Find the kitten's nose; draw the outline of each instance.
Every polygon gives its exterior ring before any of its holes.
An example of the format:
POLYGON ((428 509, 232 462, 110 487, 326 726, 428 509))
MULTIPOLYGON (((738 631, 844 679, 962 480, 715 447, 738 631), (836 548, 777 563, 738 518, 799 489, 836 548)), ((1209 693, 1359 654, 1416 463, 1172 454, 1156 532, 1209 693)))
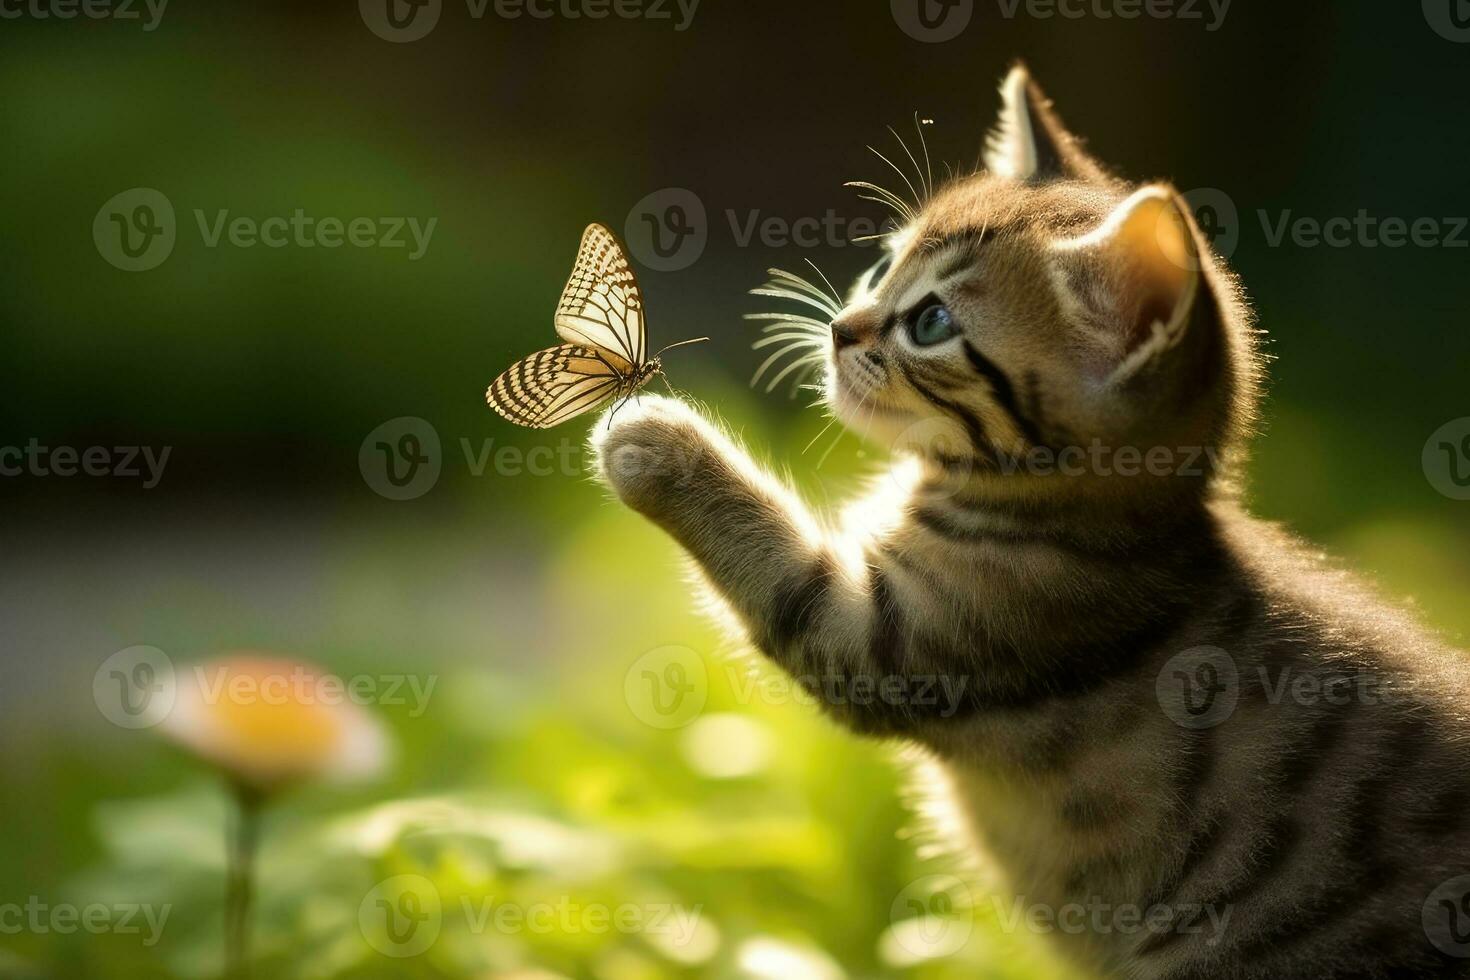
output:
POLYGON ((835 349, 840 349, 858 342, 859 335, 852 325, 840 318, 832 321, 831 330, 835 349))

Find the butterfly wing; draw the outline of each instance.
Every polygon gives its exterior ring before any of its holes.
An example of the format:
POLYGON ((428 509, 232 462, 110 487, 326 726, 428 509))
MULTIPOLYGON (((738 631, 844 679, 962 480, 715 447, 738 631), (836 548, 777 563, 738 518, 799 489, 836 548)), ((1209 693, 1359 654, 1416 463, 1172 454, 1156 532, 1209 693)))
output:
POLYGON ((558 335, 569 344, 595 348, 618 355, 637 369, 647 361, 643 298, 627 256, 614 234, 604 226, 594 223, 585 230, 574 267, 557 307, 554 324, 558 335))
POLYGON ((487 391, 487 403, 498 413, 511 422, 533 428, 550 428, 592 409, 624 391, 631 385, 635 375, 625 360, 616 355, 573 344, 565 344, 534 353, 517 362, 496 378, 487 391))

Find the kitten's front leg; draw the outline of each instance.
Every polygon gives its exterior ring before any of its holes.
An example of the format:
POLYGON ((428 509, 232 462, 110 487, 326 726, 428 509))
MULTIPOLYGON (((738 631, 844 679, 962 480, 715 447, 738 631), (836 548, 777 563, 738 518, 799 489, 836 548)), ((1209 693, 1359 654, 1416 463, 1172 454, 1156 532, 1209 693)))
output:
POLYGON ((665 529, 693 556, 746 625, 755 644, 806 684, 836 685, 891 676, 900 660, 902 643, 896 627, 897 611, 884 583, 861 562, 843 562, 833 540, 824 533, 792 492, 758 468, 740 448, 693 410, 679 401, 644 395, 640 403, 626 405, 611 423, 599 422, 592 437, 603 477, 626 503, 665 529))

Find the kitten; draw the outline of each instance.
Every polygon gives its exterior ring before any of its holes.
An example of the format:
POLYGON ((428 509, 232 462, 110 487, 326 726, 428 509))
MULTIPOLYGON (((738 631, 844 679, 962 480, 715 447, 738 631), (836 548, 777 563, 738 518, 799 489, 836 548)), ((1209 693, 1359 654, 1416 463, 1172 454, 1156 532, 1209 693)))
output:
POLYGON ((623 501, 664 528, 688 551, 762 652, 809 687, 830 712, 858 733, 910 739, 933 755, 973 841, 1027 905, 1108 909, 1086 929, 1054 932, 1066 953, 1096 975, 1143 978, 1430 977, 1470 975, 1470 732, 1467 663, 1285 533, 1246 514, 1231 481, 1257 405, 1263 363, 1243 297, 1179 195, 1165 184, 1129 185, 1109 175, 1065 129, 1023 67, 1003 83, 1004 107, 983 171, 943 186, 889 242, 888 258, 860 282, 831 328, 826 354, 826 401, 843 423, 898 449, 891 479, 842 528, 828 528, 721 431, 681 402, 646 397, 593 435, 604 476, 623 501))

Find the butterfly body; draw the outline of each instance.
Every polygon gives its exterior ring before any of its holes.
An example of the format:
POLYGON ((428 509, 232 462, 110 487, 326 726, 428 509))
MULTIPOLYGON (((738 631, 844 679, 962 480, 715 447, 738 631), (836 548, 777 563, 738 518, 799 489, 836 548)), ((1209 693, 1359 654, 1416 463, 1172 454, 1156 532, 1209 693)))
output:
POLYGON ((659 355, 648 357, 642 295, 627 256, 611 231, 596 223, 585 230, 574 268, 559 301, 554 323, 563 344, 531 354, 511 366, 492 383, 487 392, 488 405, 509 421, 532 428, 550 428, 613 400, 629 398, 662 371, 659 355))

